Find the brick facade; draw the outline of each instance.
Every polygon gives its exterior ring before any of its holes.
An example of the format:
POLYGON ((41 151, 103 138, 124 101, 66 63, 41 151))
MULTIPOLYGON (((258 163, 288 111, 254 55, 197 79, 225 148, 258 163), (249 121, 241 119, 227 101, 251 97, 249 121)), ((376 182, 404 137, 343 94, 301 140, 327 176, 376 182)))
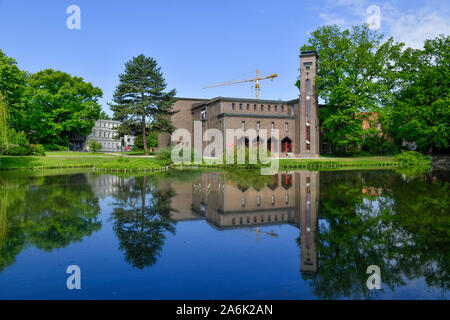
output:
MULTIPOLYGON (((274 147, 278 150, 280 157, 319 157, 319 125, 317 115, 317 92, 314 79, 317 73, 317 56, 315 52, 305 52, 300 55, 301 71, 301 99, 295 99, 288 101, 276 100, 244 99, 224 97, 209 99, 178 98, 172 109, 178 111, 172 118, 172 122, 177 129, 185 129, 189 131, 191 136, 191 145, 194 146, 194 122, 201 121, 201 135, 208 129, 219 129, 223 134, 225 140, 225 133, 227 129, 266 129, 269 139, 271 129, 279 129, 279 141, 274 141, 274 147), (306 106, 306 98, 308 94, 309 112, 306 106), (307 80, 310 87, 305 86, 307 80)), ((170 135, 162 133, 158 135, 159 148, 165 148, 181 141, 171 141, 170 135)), ((236 145, 237 141, 224 141, 224 150, 227 146, 236 145)), ((203 148, 209 143, 203 142, 203 148)))

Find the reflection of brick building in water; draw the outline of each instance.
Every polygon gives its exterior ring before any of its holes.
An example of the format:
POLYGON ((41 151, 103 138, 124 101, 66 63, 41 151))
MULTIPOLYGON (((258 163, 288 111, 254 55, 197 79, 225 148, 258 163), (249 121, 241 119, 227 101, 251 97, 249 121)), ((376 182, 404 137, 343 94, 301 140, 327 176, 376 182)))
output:
POLYGON ((172 206, 178 211, 172 214, 173 220, 182 221, 196 219, 205 219, 213 227, 218 230, 245 228, 256 228, 264 226, 282 224, 290 224, 300 228, 301 258, 301 272, 317 272, 317 259, 316 238, 318 219, 319 183, 319 172, 301 171, 289 173, 280 173, 272 177, 271 183, 266 185, 259 190, 249 187, 236 186, 226 181, 223 174, 214 172, 203 173, 201 177, 189 186, 182 184, 175 184, 171 186, 177 194, 172 201, 172 206))

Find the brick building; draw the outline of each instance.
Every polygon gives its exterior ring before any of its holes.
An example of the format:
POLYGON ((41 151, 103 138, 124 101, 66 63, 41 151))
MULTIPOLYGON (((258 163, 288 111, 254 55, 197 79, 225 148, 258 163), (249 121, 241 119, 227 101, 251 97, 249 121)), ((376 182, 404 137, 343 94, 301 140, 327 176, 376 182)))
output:
MULTIPOLYGON (((247 137, 244 144, 255 143, 266 143, 269 150, 272 145, 279 153, 281 157, 290 157, 315 158, 319 156, 320 149, 319 140, 318 103, 317 91, 315 84, 315 78, 317 74, 317 53, 313 51, 300 53, 300 97, 286 101, 278 100, 245 99, 225 97, 218 97, 211 99, 177 98, 172 110, 178 111, 171 119, 176 129, 185 129, 189 131, 191 136, 191 145, 193 145, 194 133, 194 121, 200 121, 202 134, 208 129, 218 129, 225 135, 226 129, 254 129, 258 132, 262 129, 266 129, 269 137, 271 129, 279 129, 279 141, 261 141, 257 135, 256 141, 248 141, 247 137)), ((162 133, 158 135, 159 148, 164 148, 181 142, 179 141, 171 141, 171 135, 162 133)), ((224 147, 239 144, 236 140, 232 142, 228 141, 224 142, 224 147)))

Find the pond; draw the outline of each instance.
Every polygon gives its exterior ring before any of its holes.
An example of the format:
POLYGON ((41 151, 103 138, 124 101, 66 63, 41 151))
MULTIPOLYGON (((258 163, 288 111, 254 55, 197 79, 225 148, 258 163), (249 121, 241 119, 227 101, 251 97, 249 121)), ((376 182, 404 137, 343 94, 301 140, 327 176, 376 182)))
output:
POLYGON ((408 172, 384 170, 318 172, 314 171, 281 172, 274 176, 261 176, 250 171, 218 172, 170 172, 156 175, 122 176, 85 171, 50 171, 33 172, 4 172, 0 174, 0 299, 449 299, 449 239, 450 227, 448 171, 408 172), (72 275, 66 272, 70 265, 79 265, 81 290, 69 290, 66 281, 72 275), (374 265, 379 268, 380 289, 369 289, 367 282, 372 273, 366 269, 374 265))

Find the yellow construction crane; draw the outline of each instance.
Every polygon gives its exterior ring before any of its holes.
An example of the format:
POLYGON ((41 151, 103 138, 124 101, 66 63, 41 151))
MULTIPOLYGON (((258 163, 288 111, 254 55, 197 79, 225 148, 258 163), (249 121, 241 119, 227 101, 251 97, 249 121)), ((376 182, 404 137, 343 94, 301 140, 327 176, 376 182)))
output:
POLYGON ((246 229, 246 231, 251 232, 256 232, 257 236, 256 242, 257 241, 259 241, 260 235, 261 234, 270 235, 268 236, 274 237, 278 237, 278 235, 273 232, 274 231, 268 232, 260 231, 260 228, 258 227, 257 226, 255 230, 248 228, 250 229, 246 229))
POLYGON ((260 80, 270 79, 273 81, 274 78, 278 77, 278 74, 275 73, 267 76, 261 77, 260 78, 259 71, 257 68, 256 73, 256 77, 254 78, 238 80, 219 83, 203 87, 203 89, 222 86, 230 85, 238 83, 251 82, 255 82, 255 96, 257 100, 259 98, 260 88, 260 80))

